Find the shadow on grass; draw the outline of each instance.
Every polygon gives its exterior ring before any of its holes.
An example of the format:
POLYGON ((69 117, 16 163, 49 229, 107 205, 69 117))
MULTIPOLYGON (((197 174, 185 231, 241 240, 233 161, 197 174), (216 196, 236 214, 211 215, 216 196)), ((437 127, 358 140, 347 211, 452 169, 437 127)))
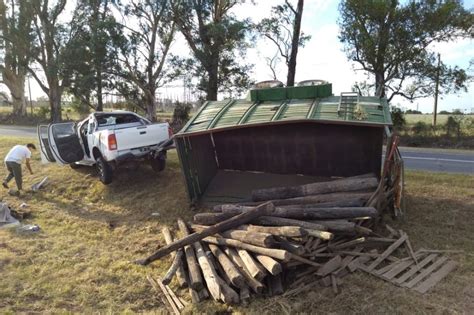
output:
POLYGON ((111 184, 106 186, 100 183, 94 168, 88 167, 81 167, 74 170, 78 174, 85 175, 81 181, 69 188, 59 182, 53 183, 47 190, 36 193, 34 198, 40 201, 53 203, 58 208, 72 216, 76 216, 86 220, 91 220, 105 223, 112 227, 123 225, 133 225, 148 221, 155 221, 168 224, 176 221, 179 216, 187 219, 193 214, 189 209, 188 201, 184 188, 184 183, 180 171, 175 163, 171 163, 163 172, 156 173, 147 165, 142 165, 137 168, 122 168, 114 173, 114 180, 111 184))

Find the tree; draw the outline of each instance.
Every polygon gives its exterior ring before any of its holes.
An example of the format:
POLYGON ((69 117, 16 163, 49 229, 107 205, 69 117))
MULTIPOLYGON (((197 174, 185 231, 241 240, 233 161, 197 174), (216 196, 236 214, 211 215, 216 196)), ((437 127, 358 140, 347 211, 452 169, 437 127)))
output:
MULTIPOLYGON (((473 14, 463 8, 461 2, 457 0, 435 1, 431 0, 411 1, 401 6, 397 0, 345 0, 340 3, 340 18, 339 23, 341 30, 339 38, 344 45, 348 58, 361 66, 361 70, 368 72, 375 78, 375 86, 376 96, 387 97, 389 103, 396 94, 410 100, 433 95, 438 67, 435 53, 430 50, 435 42, 447 42, 457 38, 472 37, 473 14)), ((440 86, 444 93, 466 89, 467 76, 465 70, 455 67, 450 67, 441 63, 439 70, 440 86)))
POLYGON ((218 92, 225 92, 240 91, 251 84, 248 75, 249 65, 238 64, 237 52, 240 57, 244 57, 248 45, 246 40, 251 28, 250 22, 246 20, 240 21, 229 11, 235 6, 239 4, 244 0, 191 0, 189 1, 182 1, 174 8, 174 18, 179 29, 190 47, 194 60, 187 60, 186 65, 193 74, 201 78, 198 88, 206 92, 206 100, 216 100, 218 92))
POLYGON ((125 8, 125 16, 133 21, 133 26, 124 25, 126 40, 120 48, 119 61, 114 73, 121 79, 116 82, 117 88, 126 98, 144 111, 150 120, 156 121, 156 90, 168 81, 171 71, 168 67, 168 59, 175 32, 175 23, 172 18, 172 1, 132 0, 125 8))
POLYGON ((59 0, 51 5, 48 0, 32 0, 32 7, 34 15, 33 24, 33 28, 35 37, 33 42, 32 57, 36 63, 40 65, 46 79, 46 83, 42 82, 41 78, 33 68, 29 67, 29 71, 36 80, 41 88, 48 96, 51 112, 51 118, 52 122, 57 122, 61 121, 61 98, 65 88, 69 87, 71 74, 70 69, 66 66, 65 57, 71 55, 67 52, 70 48, 70 41, 74 38, 74 34, 70 32, 67 24, 60 23, 59 17, 64 11, 66 4, 66 0, 59 0))
POLYGON ((274 6, 272 9, 272 14, 270 18, 265 18, 258 24, 257 28, 261 34, 275 44, 280 54, 284 59, 287 66, 287 86, 293 86, 295 80, 297 55, 299 47, 304 47, 305 43, 312 37, 301 32, 301 23, 304 4, 304 0, 298 0, 296 8, 287 0, 285 0, 285 4, 274 6))
POLYGON ((71 74, 71 82, 69 90, 74 96, 87 106, 97 111, 103 111, 103 99, 104 89, 108 87, 112 89, 113 83, 113 70, 116 65, 116 54, 117 48, 123 41, 122 30, 111 11, 109 0, 80 0, 77 3, 71 24, 72 31, 75 35, 70 44, 70 49, 67 50, 68 56, 65 57, 66 65, 70 70, 71 74))
POLYGON ((0 72, 1 76, 0 83, 4 83, 10 91, 13 108, 13 115, 20 116, 26 115, 27 111, 27 105, 25 97, 25 80, 27 73, 27 68, 30 60, 31 26, 32 18, 30 1, 11 1, 8 7, 4 0, 0 0, 0 49, 2 52, 0 62, 0 72))

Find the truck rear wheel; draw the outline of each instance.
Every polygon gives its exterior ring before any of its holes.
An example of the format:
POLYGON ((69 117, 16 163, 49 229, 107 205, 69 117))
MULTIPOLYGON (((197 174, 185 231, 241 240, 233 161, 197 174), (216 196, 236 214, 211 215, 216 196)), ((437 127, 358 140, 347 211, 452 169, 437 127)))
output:
POLYGON ((96 161, 96 165, 98 172, 100 181, 105 185, 107 185, 111 183, 113 178, 113 170, 111 166, 102 158, 104 157, 99 157, 96 161))
POLYGON ((160 154, 154 158, 150 160, 151 168, 152 166, 153 171, 158 172, 160 172, 164 170, 166 165, 166 154, 160 154))

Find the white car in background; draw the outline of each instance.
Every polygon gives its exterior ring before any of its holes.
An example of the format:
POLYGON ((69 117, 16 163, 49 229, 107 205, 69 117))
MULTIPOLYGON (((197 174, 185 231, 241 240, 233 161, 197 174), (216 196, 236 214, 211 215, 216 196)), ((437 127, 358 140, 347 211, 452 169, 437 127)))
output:
POLYGON ((154 171, 162 171, 165 167, 167 150, 173 147, 172 132, 168 123, 153 123, 136 113, 124 111, 113 111, 111 112, 96 112, 91 114, 85 119, 78 123, 74 122, 56 123, 45 125, 39 125, 37 130, 41 149, 42 160, 46 162, 56 162, 62 165, 70 165, 73 169, 79 165, 96 166, 98 171, 100 180, 105 184, 112 183, 113 174, 119 165, 131 161, 145 161, 151 164, 154 171))

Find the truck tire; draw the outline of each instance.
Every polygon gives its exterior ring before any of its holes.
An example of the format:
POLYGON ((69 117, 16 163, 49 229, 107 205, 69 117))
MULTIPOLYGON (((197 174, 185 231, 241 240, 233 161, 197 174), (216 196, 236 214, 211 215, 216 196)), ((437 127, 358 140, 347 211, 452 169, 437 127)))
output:
POLYGON ((68 165, 70 166, 70 168, 75 170, 81 168, 82 166, 83 165, 72 163, 68 165))
POLYGON ((150 164, 154 172, 160 172, 164 170, 166 165, 166 154, 160 154, 154 158, 150 160, 150 164))
POLYGON ((111 166, 100 156, 101 157, 98 157, 96 161, 96 165, 98 172, 100 181, 105 185, 107 185, 111 183, 113 178, 113 170, 111 166))

